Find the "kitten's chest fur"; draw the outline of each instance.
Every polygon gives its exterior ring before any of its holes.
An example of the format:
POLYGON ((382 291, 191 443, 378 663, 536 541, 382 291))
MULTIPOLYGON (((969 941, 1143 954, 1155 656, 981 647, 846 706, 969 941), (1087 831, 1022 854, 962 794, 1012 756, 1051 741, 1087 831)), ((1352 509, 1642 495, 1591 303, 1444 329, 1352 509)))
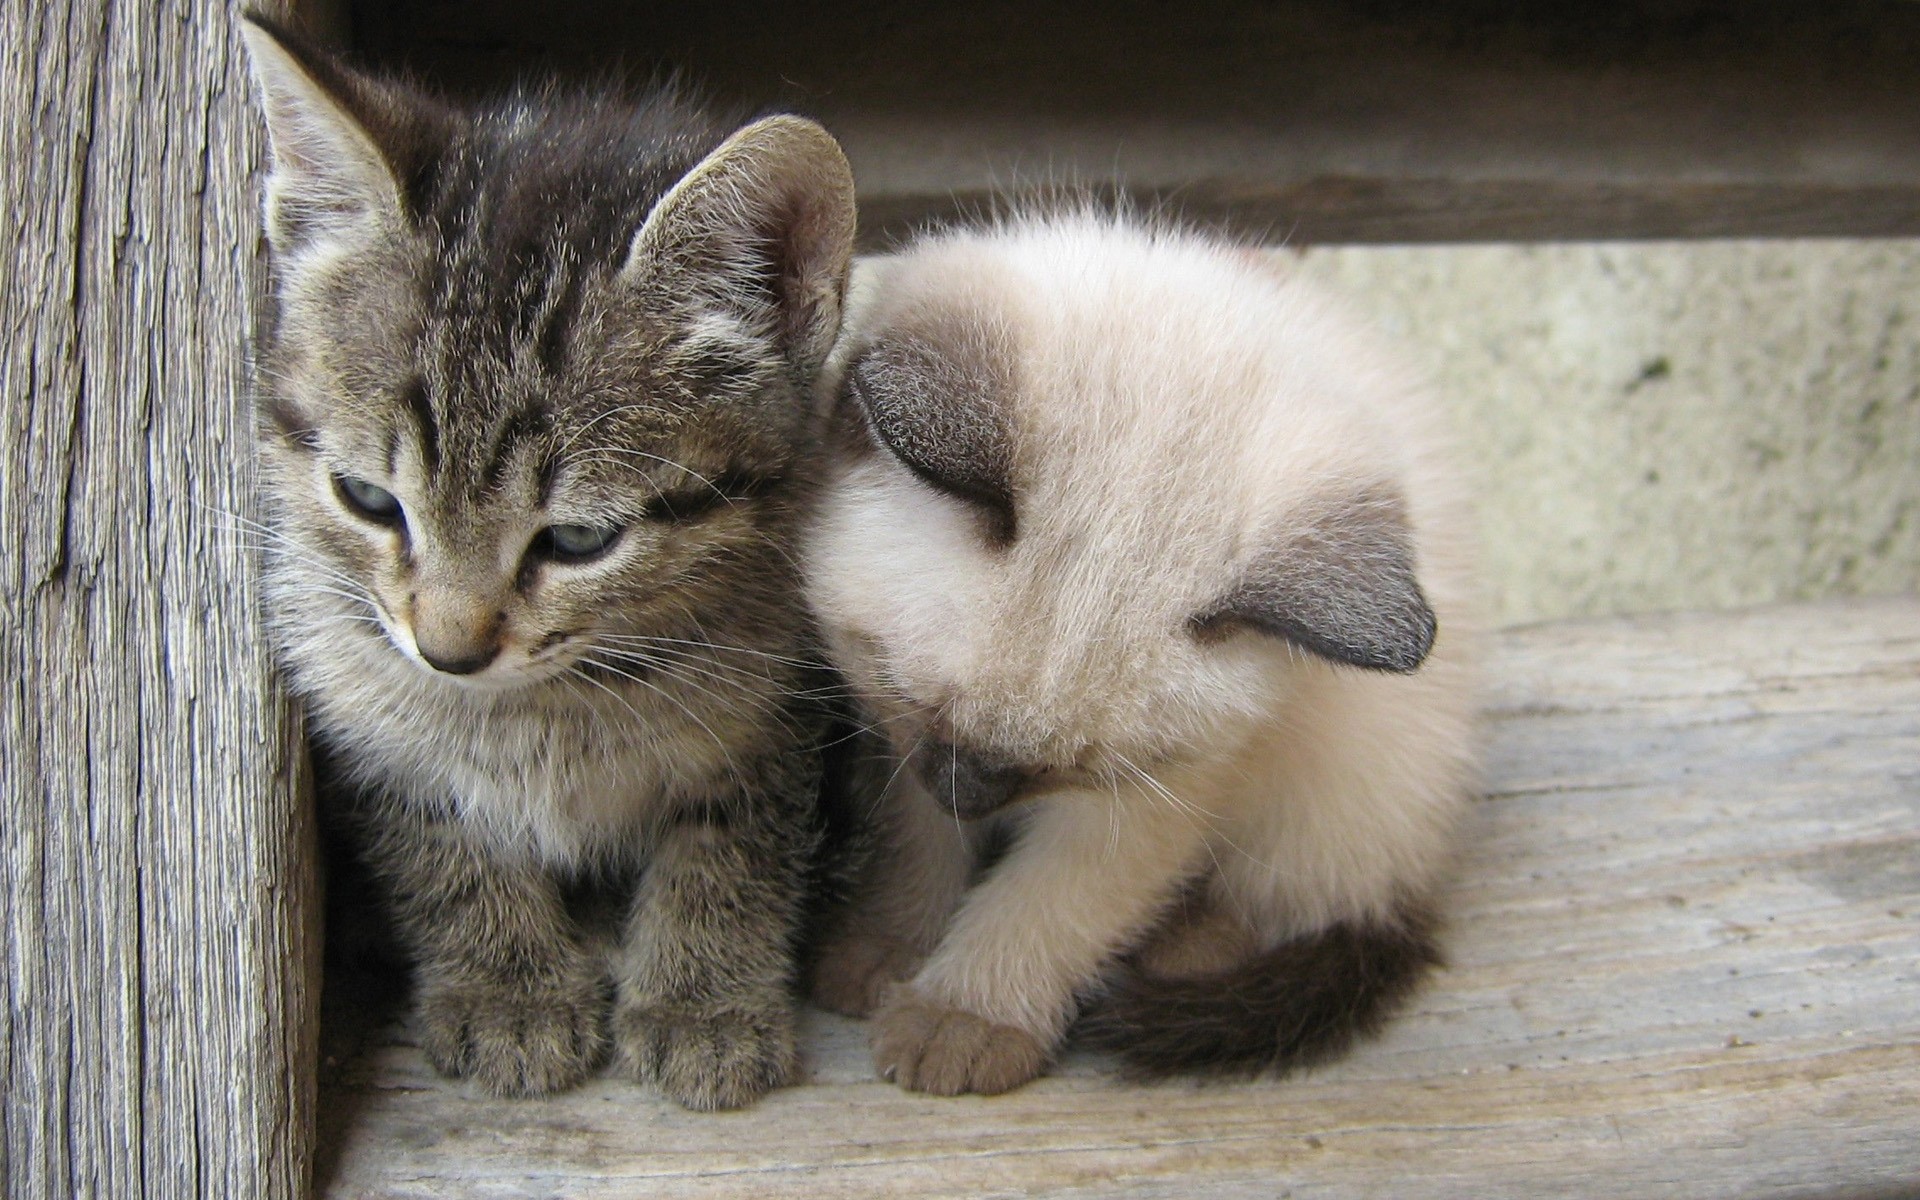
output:
POLYGON ((507 857, 526 855, 555 867, 644 858, 654 829, 682 807, 721 796, 752 773, 763 757, 792 750, 802 715, 785 712, 785 681, 750 675, 736 665, 679 668, 680 674, 623 666, 640 679, 573 675, 507 692, 454 688, 428 676, 374 637, 282 633, 283 651, 317 734, 332 748, 349 782, 399 803, 454 815, 471 835, 507 857), (685 674, 702 669, 720 681, 689 686, 685 674))

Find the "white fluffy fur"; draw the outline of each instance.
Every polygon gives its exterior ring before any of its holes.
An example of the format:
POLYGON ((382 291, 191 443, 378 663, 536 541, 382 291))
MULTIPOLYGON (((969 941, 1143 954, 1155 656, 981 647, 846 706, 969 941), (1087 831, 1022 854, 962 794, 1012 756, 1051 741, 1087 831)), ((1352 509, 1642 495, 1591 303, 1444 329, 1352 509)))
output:
MULTIPOLYGON (((398 788, 408 796, 446 796, 459 806, 464 825, 503 859, 523 858, 567 870, 644 853, 679 800, 703 795, 731 772, 727 747, 701 723, 720 719, 652 689, 627 688, 619 694, 561 674, 531 687, 447 683, 399 652, 411 635, 395 629, 387 641, 343 635, 341 605, 296 572, 281 572, 272 584, 276 638, 299 673, 301 689, 336 743, 338 766, 362 786, 398 788)), ((564 646, 549 657, 562 665, 572 658, 564 646)))
POLYGON ((1260 949, 1343 920, 1394 922, 1398 906, 1431 890, 1475 766, 1470 679, 1473 622, 1464 512, 1428 399, 1376 344, 1268 254, 1098 216, 1027 220, 939 237, 858 267, 840 368, 890 333, 954 317, 996 329, 1011 349, 1019 537, 1005 548, 988 545, 970 506, 923 483, 883 450, 840 463, 803 552, 811 595, 837 659, 903 757, 931 726, 948 739, 1058 766, 1076 781, 1006 811, 1018 832, 1008 855, 968 892, 962 865, 979 832, 938 811, 908 770, 896 772, 882 814, 893 839, 862 936, 902 939, 926 958, 911 982, 922 997, 1025 1032, 1050 1048, 1115 955, 1146 940, 1180 888, 1196 876, 1245 936, 1225 943, 1260 949), (1421 584, 1439 620, 1438 642, 1419 672, 1405 676, 1333 665, 1266 633, 1197 638, 1187 623, 1227 591, 1251 553, 1285 536, 1290 515, 1370 488, 1399 493, 1411 522, 1421 584))

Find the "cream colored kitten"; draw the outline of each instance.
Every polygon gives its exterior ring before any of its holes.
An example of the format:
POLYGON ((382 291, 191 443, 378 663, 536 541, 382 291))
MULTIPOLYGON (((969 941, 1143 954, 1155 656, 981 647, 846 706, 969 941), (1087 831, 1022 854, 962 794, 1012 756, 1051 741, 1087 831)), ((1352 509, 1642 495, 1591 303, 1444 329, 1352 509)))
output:
POLYGON ((826 388, 835 457, 823 509, 804 541, 804 569, 831 646, 899 763, 876 809, 887 839, 866 896, 816 968, 816 996, 842 1011, 874 1013, 877 1067, 906 1087, 941 1093, 1004 1091, 1038 1074, 1084 1007, 1086 1031, 1140 1070, 1284 1068, 1336 1052, 1375 1024, 1437 958, 1428 907, 1474 767, 1466 518, 1425 397, 1319 296, 1259 254, 1194 235, 1081 214, 936 236, 863 266, 826 388))

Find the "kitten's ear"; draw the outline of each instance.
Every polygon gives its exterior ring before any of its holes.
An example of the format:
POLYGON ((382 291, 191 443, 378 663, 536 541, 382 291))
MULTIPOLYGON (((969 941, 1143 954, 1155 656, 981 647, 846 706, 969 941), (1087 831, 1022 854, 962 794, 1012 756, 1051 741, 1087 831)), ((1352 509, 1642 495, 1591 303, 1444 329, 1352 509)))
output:
POLYGON ((992 545, 1009 546, 1017 535, 1014 475, 1014 437, 1007 410, 1013 393, 1011 345, 987 325, 958 319, 935 323, 919 333, 894 333, 854 358, 845 377, 846 392, 861 406, 870 429, 901 463, 929 485, 976 505, 988 517, 987 534, 992 545))
POLYGON ((1252 558, 1229 593, 1193 621, 1201 631, 1242 623, 1281 637, 1323 658, 1365 668, 1403 673, 1415 671, 1428 655, 1437 632, 1437 620, 1419 585, 1405 508, 1397 497, 1375 494, 1317 505, 1293 519, 1280 539, 1252 558))
POLYGON ((403 220, 404 204, 395 169, 366 125, 353 114, 352 82, 345 72, 317 52, 259 18, 248 15, 241 25, 261 99, 272 148, 272 167, 266 185, 266 230, 276 253, 287 254, 308 243, 325 237, 368 233, 403 220))
POLYGON ((622 277, 679 295, 698 295, 724 307, 752 310, 771 301, 783 344, 796 367, 809 377, 820 367, 838 334, 856 224, 852 170, 837 142, 818 123, 783 114, 763 119, 734 133, 681 180, 657 204, 633 240, 622 277))

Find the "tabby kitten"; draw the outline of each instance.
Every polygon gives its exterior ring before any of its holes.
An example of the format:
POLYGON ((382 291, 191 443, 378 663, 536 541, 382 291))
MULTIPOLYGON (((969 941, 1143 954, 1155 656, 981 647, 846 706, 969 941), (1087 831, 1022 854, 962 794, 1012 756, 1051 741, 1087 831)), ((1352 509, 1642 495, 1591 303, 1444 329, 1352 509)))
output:
POLYGON ((260 360, 266 621, 319 749, 346 792, 347 817, 416 965, 416 1025, 433 1065, 500 1094, 542 1094, 580 1082, 612 1045, 624 1070, 694 1109, 740 1106, 791 1077, 796 1057, 789 985, 818 818, 820 718, 803 700, 809 641, 786 544, 802 502, 807 390, 837 332, 854 222, 851 174, 837 145, 817 124, 783 115, 732 128, 670 91, 629 98, 534 88, 471 108, 350 68, 257 19, 244 28, 273 146, 265 200, 273 302, 260 360), (566 902, 582 884, 615 887, 620 907, 604 951, 566 902))
POLYGON ((1079 214, 931 237, 859 268, 842 343, 823 386, 836 423, 830 484, 802 547, 809 588, 832 649, 901 764, 876 804, 887 841, 862 906, 826 950, 813 986, 829 1007, 874 1014, 876 1064, 904 1087, 939 1093, 1002 1091, 1038 1074, 1083 1010, 1086 1031, 1141 1071, 1282 1069, 1333 1053, 1376 1023, 1437 957, 1428 906, 1474 766, 1466 519, 1424 396, 1313 291, 1255 253, 1180 231, 1079 214))

